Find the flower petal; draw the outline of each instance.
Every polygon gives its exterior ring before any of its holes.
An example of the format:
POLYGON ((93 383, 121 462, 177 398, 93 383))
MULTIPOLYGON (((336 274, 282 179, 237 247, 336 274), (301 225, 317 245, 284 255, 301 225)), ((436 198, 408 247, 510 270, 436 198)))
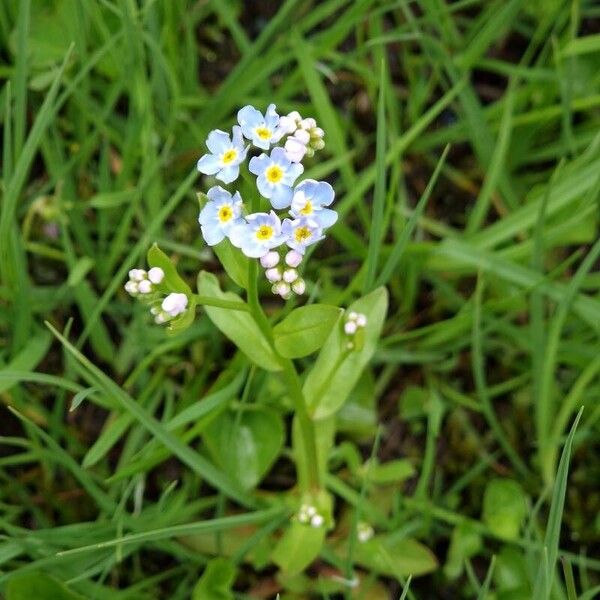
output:
POLYGON ((277 209, 282 209, 290 206, 292 198, 293 193, 291 187, 283 185, 277 185, 273 190, 270 199, 272 206, 277 209))
POLYGON ((230 147, 231 143, 229 134, 221 130, 217 129, 210 132, 206 141, 206 144, 211 153, 216 154, 220 154, 226 151, 230 147))
POLYGON ((218 172, 221 168, 221 164, 220 159, 216 156, 212 154, 205 154, 198 160, 197 167, 198 171, 204 174, 208 175, 212 175, 218 172))
POLYGON ((239 164, 229 165, 221 170, 220 172, 216 174, 216 178, 222 181, 227 184, 228 184, 236 180, 239 174, 239 164))
POLYGON ((224 231, 218 226, 208 226, 202 225, 201 228, 202 235, 204 239, 209 246, 213 246, 215 245, 224 239, 225 235, 224 231))

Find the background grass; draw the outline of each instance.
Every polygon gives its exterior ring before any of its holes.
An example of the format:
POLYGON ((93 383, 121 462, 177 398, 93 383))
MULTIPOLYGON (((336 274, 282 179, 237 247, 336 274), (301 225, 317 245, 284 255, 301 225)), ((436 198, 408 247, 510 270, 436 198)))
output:
MULTIPOLYGON (((194 169, 209 129, 231 127, 237 109, 247 103, 314 116, 325 130, 327 146, 305 173, 334 183, 341 219, 312 257, 305 272, 315 299, 342 306, 379 283, 389 286, 391 307, 376 358, 340 419, 328 480, 340 519, 355 508, 380 532, 416 537, 433 550, 440 567, 403 588, 407 598, 594 598, 600 584, 599 356, 600 290, 598 223, 600 184, 600 10, 593 0, 459 0, 340 0, 271 2, 22 0, 0 3, 2 174, 0 232, 0 528, 0 590, 15 575, 40 570, 87 598, 187 598, 213 553, 233 555, 236 597, 271 598, 279 591, 325 597, 323 582, 336 573, 353 573, 352 553, 342 563, 327 546, 306 580, 282 580, 272 568, 246 564, 248 548, 227 553, 225 532, 241 524, 257 526, 258 537, 269 535, 286 517, 254 507, 250 497, 238 499, 245 509, 234 517, 219 467, 201 440, 213 418, 228 407, 240 412, 249 401, 287 416, 281 383, 249 368, 201 312, 190 330, 169 339, 122 290, 128 269, 139 265, 153 240, 174 257, 181 273, 192 283, 199 268, 218 271, 218 262, 199 239, 195 193, 203 185, 194 169), (387 485, 368 486, 363 464, 374 451, 380 463, 408 458, 416 475, 393 474, 387 485), (561 527, 562 486, 568 479, 564 460, 554 487, 561 450, 577 411, 586 404, 574 438, 561 527), (220 532, 212 549, 190 545, 189 538, 220 532), (564 561, 566 580, 553 567, 557 556, 564 561)), ((363 570, 362 598, 400 597, 405 578, 363 570)), ((265 490, 286 490, 295 483, 286 448, 262 485, 265 490)), ((266 294, 267 310, 277 306, 266 294)))

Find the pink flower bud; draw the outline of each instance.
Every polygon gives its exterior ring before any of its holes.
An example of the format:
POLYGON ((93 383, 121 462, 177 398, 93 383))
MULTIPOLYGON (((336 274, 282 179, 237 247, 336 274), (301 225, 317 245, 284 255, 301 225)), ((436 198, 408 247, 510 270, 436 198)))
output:
POLYGON ((291 250, 286 254, 285 259, 286 264, 292 268, 296 268, 301 262, 303 258, 303 255, 295 250, 291 250))
POLYGON ((282 277, 280 270, 277 268, 270 268, 265 271, 266 278, 272 283, 280 281, 282 277))
POLYGON ((287 283, 292 283, 298 278, 298 274, 296 270, 297 269, 289 268, 291 269, 286 269, 283 273, 283 280, 287 283))
POLYGON ((260 258, 260 262, 264 269, 270 269, 276 266, 279 262, 280 257, 278 253, 274 251, 270 251, 262 257, 260 258))
POLYGON ((306 286, 304 280, 300 278, 299 277, 292 285, 292 289, 296 294, 300 295, 304 294, 306 286))

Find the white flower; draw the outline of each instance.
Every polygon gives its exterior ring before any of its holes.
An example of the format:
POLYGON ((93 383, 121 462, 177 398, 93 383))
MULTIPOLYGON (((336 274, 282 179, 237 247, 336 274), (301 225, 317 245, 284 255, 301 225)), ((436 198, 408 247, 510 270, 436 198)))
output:
POLYGON ((344 325, 344 330, 347 335, 352 336, 356 333, 358 329, 366 327, 367 322, 367 318, 365 314, 359 313, 355 311, 350 311, 347 316, 344 325))
POLYGON ((324 238, 321 227, 318 222, 310 218, 304 217, 292 220, 284 219, 282 226, 282 233, 285 237, 285 243, 291 248, 295 250, 300 254, 304 254, 306 248, 324 238))
POLYGON ((268 151, 271 144, 277 143, 286 132, 280 125, 280 118, 275 109, 275 105, 270 103, 264 116, 257 109, 250 105, 244 107, 238 111, 238 121, 244 136, 251 141, 257 147, 268 151))
POLYGON ((318 223, 320 227, 325 228, 332 226, 337 220, 337 213, 333 210, 326 208, 333 202, 335 194, 331 185, 326 182, 310 179, 306 179, 295 188, 291 203, 290 213, 294 218, 309 217, 318 223))
POLYGON ((242 198, 237 191, 232 197, 231 193, 219 186, 214 186, 208 190, 207 195, 209 200, 203 208, 199 215, 198 219, 201 226, 202 235, 207 244, 211 246, 215 245, 222 241, 229 233, 233 227, 245 223, 241 217, 242 207, 242 198))
POLYGON ((303 255, 295 250, 290 250, 285 257, 285 261, 288 266, 295 268, 300 264, 303 258, 303 255))
POLYGON ((364 543, 371 539, 374 535, 374 531, 372 527, 368 524, 360 521, 357 525, 357 537, 360 542, 364 543))
POLYGON ((296 269, 290 268, 291 269, 286 269, 283 273, 283 280, 287 283, 293 283, 298 277, 298 273, 296 269))
POLYGON ((151 292, 152 290, 152 284, 150 280, 146 279, 143 280, 138 283, 138 289, 141 294, 147 294, 151 292))
POLYGON ((306 286, 304 280, 300 278, 298 278, 292 285, 292 289, 296 294, 300 295, 304 294, 306 286))
POLYGON ((322 526, 324 522, 324 519, 322 515, 318 514, 314 514, 311 519, 310 522, 311 527, 316 528, 318 528, 322 526))
POLYGON ((272 283, 276 283, 282 279, 282 275, 280 269, 278 268, 270 268, 265 271, 266 278, 272 283))
POLYGON ((272 251, 267 253, 267 254, 260 258, 260 262, 264 269, 268 269, 272 268, 278 265, 280 259, 279 252, 272 251))
POLYGON ((279 127, 283 130, 285 134, 290 134, 294 133, 298 129, 298 125, 302 118, 298 111, 291 111, 288 115, 280 117, 279 123, 279 127))
POLYGON ((164 299, 161 306, 163 311, 172 317, 176 317, 178 315, 182 313, 186 310, 188 303, 188 298, 186 294, 180 293, 171 293, 164 299))
POLYGON ((344 324, 344 330, 347 335, 353 335, 356 333, 357 329, 357 325, 354 321, 349 321, 344 324))
POLYGON ((148 272, 148 278, 152 284, 157 285, 161 283, 165 275, 163 269, 156 267, 152 267, 148 272))
POLYGON ((130 280, 139 282, 145 279, 146 277, 146 271, 142 269, 133 269, 129 271, 129 276, 130 280))
POLYGON ((138 284, 136 281, 130 280, 128 281, 127 281, 124 287, 125 291, 129 294, 133 296, 137 295, 139 293, 138 284))
POLYGON ((286 237, 282 233, 280 220, 272 210, 270 213, 257 213, 246 216, 246 221, 242 224, 234 226, 230 231, 229 236, 230 240, 234 246, 240 248, 245 255, 252 258, 260 258, 267 254, 271 249, 282 244, 286 237))
POLYGON ((230 183, 236 180, 239 174, 239 165, 245 160, 248 148, 244 146, 244 142, 242 134, 242 129, 234 125, 231 138, 226 132, 217 129, 210 132, 207 139, 206 144, 210 152, 202 156, 197 163, 197 168, 202 174, 213 175, 225 183, 230 183))

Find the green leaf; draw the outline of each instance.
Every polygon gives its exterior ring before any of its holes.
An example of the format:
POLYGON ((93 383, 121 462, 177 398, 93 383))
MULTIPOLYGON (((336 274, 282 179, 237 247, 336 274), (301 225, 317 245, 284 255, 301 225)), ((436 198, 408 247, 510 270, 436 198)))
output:
POLYGON ((353 303, 347 310, 362 313, 367 317, 367 326, 358 332, 363 334, 362 347, 351 350, 347 349, 348 338, 344 333, 341 326, 335 327, 327 339, 314 366, 307 376, 303 389, 308 407, 314 419, 322 419, 334 413, 341 407, 359 379, 363 370, 370 360, 375 351, 387 312, 388 296, 387 291, 383 286, 353 303))
POLYGON ((399 459, 380 464, 367 464, 364 474, 368 476, 368 481, 373 483, 382 485, 397 484, 411 477, 415 474, 415 469, 411 462, 407 459, 399 459))
POLYGON ((39 571, 31 571, 24 573, 20 573, 12 576, 9 580, 6 587, 6 600, 83 600, 83 597, 70 590, 60 582, 49 576, 39 571))
POLYGON ((526 498, 524 492, 518 482, 510 479, 494 479, 487 484, 484 494, 482 518, 484 522, 495 535, 504 539, 511 540, 518 538, 520 529, 527 512, 526 498))
POLYGON ((233 563, 229 559, 223 558, 215 558, 208 563, 203 574, 194 588, 192 595, 192 600, 233 600, 234 596, 231 590, 236 578, 236 569, 233 563))
POLYGON ((226 239, 211 248, 218 258, 229 277, 238 285, 244 289, 248 289, 248 265, 249 259, 238 249, 234 247, 228 239, 226 239))
POLYGON ((309 355, 319 349, 323 344, 340 317, 342 310, 334 306, 314 304, 294 309, 286 318, 273 328, 275 349, 282 355, 288 358, 297 358, 309 355))
POLYGON ((480 534, 471 522, 465 521, 455 527, 452 533, 448 553, 446 564, 444 567, 444 572, 449 579, 456 579, 462 574, 464 566, 466 560, 476 555, 482 549, 482 542, 480 534))
MULTIPOLYGON (((274 352, 250 314, 245 312, 213 307, 205 305, 204 308, 210 319, 224 335, 228 337, 248 358, 262 368, 269 371, 280 371, 281 366, 274 352)), ((217 279, 215 275, 202 271, 198 277, 198 290, 200 295, 222 300, 242 302, 241 298, 232 292, 222 292, 217 279)))
POLYGON ((269 470, 279 455, 284 443, 284 429, 281 417, 271 410, 260 409, 239 413, 225 412, 214 419, 204 432, 204 439, 215 462, 219 464, 227 475, 245 490, 249 490, 255 487, 269 470))
POLYGON ((149 267, 159 267, 164 271, 165 276, 162 282, 157 286, 159 290, 166 293, 177 292, 186 294, 188 298, 192 296, 192 292, 189 286, 181 277, 168 256, 155 243, 149 249, 147 255, 147 260, 149 267))
MULTIPOLYGON (((425 546, 413 538, 400 538, 395 534, 378 535, 365 542, 357 543, 354 548, 354 560, 359 565, 378 574, 399 578, 422 575, 434 571, 438 565, 437 560, 432 552, 425 546)), ((341 556, 346 556, 347 549, 341 547, 337 549, 341 556)))
POLYGON ((301 523, 294 520, 277 544, 273 551, 272 560, 276 564, 284 571, 289 574, 296 574, 301 572, 317 558, 322 548, 326 533, 324 527, 311 527, 310 525, 301 523))
POLYGON ((50 345, 52 338, 50 334, 44 331, 39 331, 30 338, 24 348, 12 359, 10 363, 0 370, 0 374, 8 376, 0 382, 0 393, 9 389, 19 381, 18 377, 11 378, 11 372, 33 371, 46 354, 50 345))

